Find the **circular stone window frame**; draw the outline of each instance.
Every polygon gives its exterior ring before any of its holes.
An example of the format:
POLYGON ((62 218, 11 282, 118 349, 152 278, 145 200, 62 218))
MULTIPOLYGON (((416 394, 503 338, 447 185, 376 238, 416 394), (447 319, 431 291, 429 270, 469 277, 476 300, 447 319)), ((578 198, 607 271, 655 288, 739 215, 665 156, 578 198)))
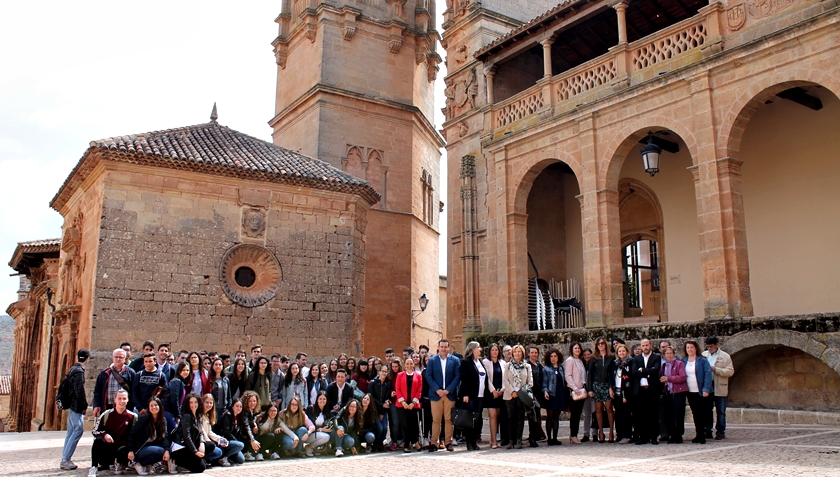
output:
POLYGON ((260 245, 243 243, 235 245, 226 251, 222 258, 220 266, 220 277, 222 287, 225 293, 233 302, 246 307, 255 307, 263 305, 275 297, 279 290, 282 279, 282 271, 279 262, 272 252, 260 245), (235 278, 236 271, 243 267, 252 268, 256 276, 255 281, 250 287, 243 287, 237 284, 235 278))

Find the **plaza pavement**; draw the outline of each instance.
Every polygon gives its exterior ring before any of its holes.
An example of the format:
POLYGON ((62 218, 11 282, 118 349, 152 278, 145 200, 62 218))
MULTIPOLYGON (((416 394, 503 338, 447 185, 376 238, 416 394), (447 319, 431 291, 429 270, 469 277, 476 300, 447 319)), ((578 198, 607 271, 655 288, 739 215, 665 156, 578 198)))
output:
MULTIPOLYGON (((764 476, 805 477, 840 476, 840 427, 793 425, 732 425, 727 430, 727 439, 723 441, 710 440, 705 446, 695 444, 644 446, 590 443, 573 446, 565 438, 562 447, 547 447, 543 442, 538 449, 467 451, 460 445, 453 454, 445 451, 405 454, 401 452, 343 457, 323 457, 249 463, 231 468, 212 468, 203 474, 211 477, 292 476, 388 476, 523 476, 531 477, 574 476, 638 477, 645 476, 736 476, 753 477, 764 476)), ((87 431, 73 457, 80 469, 74 471, 62 471, 58 469, 64 432, 0 433, 0 475, 17 476, 87 476, 92 438, 87 431)), ((561 429, 561 435, 569 435, 566 423, 561 429)), ((693 430, 686 430, 687 441, 693 437, 693 430)), ((109 471, 98 475, 112 475, 109 471)))

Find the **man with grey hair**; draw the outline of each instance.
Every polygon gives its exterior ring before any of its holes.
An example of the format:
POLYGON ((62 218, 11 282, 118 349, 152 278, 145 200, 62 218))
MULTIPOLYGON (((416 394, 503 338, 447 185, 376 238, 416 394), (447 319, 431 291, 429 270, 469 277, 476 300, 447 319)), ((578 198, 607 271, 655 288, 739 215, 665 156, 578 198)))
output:
MULTIPOLYGON (((101 412, 114 407, 116 394, 121 389, 125 390, 131 396, 131 385, 135 376, 135 371, 126 365, 127 354, 122 348, 118 348, 112 351, 112 364, 107 368, 101 371, 98 376, 95 384, 93 397, 94 417, 98 417, 101 412)), ((133 404, 129 402, 128 405, 129 409, 133 409, 133 404)))

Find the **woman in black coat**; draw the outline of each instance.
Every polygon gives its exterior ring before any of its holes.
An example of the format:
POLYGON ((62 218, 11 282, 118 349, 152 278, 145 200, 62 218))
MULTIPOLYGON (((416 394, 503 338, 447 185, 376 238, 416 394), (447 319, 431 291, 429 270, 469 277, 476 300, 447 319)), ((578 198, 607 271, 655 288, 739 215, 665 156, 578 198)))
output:
POLYGON ((477 444, 478 432, 483 408, 482 404, 485 393, 488 388, 488 380, 486 370, 481 360, 481 348, 478 342, 472 341, 466 347, 460 367, 460 385, 458 397, 461 408, 469 410, 474 417, 472 428, 463 429, 467 450, 480 450, 477 444))
POLYGON ((388 377, 388 368, 382 367, 379 372, 377 377, 369 383, 368 391, 376 407, 378 415, 378 420, 376 426, 376 442, 375 450, 384 451, 383 441, 387 435, 388 427, 389 408, 392 404, 391 399, 392 384, 388 377))
POLYGON ((150 401, 146 410, 142 411, 128 438, 128 459, 135 462, 135 469, 138 475, 148 475, 153 472, 152 467, 158 462, 170 460, 169 450, 170 446, 169 433, 162 403, 158 398, 154 397, 150 401))
POLYGON ((182 446, 172 454, 169 465, 173 467, 176 465, 187 469, 193 473, 203 473, 206 468, 204 460, 205 455, 209 455, 215 448, 213 442, 203 442, 198 416, 200 407, 202 403, 201 396, 196 393, 190 393, 184 400, 181 419, 178 430, 175 434, 176 443, 182 446))

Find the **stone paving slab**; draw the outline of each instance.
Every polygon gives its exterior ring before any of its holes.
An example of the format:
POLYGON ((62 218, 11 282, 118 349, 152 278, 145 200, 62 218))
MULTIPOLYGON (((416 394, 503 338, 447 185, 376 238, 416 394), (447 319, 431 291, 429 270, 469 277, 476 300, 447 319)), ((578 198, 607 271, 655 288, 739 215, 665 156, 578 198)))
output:
MULTIPOLYGON (((443 451, 406 454, 398 452, 337 458, 293 459, 248 464, 229 468, 212 468, 203 474, 212 477, 249 477, 281 475, 310 475, 316 468, 319 475, 365 477, 435 476, 446 475, 456 476, 475 475, 542 477, 558 476, 665 477, 703 475, 757 477, 767 476, 840 477, 840 427, 792 425, 737 425, 729 427, 725 441, 710 441, 705 445, 694 444, 645 446, 591 443, 571 446, 566 438, 562 446, 548 447, 543 443, 537 449, 509 450, 489 450, 468 452, 460 445, 453 454, 443 451)), ((42 433, 0 434, 0 475, 26 477, 33 476, 60 476, 75 477, 87 475, 92 439, 88 433, 77 448, 75 462, 81 467, 75 471, 62 471, 57 468, 64 437, 63 432, 40 432, 42 433)), ((685 437, 688 442, 693 436, 693 430, 688 430, 685 437)), ((568 427, 561 427, 561 435, 568 435, 568 427)), ((99 472, 104 477, 111 472, 99 472)))

